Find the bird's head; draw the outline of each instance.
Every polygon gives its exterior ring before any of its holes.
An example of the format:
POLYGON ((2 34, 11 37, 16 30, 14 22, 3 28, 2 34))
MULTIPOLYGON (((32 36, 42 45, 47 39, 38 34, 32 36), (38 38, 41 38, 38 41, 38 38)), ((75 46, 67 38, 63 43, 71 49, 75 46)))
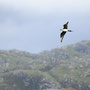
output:
POLYGON ((72 30, 68 30, 70 32, 74 32, 72 30))

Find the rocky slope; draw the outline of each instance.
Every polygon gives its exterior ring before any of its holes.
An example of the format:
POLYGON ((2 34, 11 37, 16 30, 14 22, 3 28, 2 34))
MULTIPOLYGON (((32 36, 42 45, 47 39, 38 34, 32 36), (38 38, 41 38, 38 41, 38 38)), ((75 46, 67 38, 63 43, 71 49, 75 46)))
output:
POLYGON ((53 90, 65 88, 74 88, 77 90, 90 90, 90 41, 82 41, 75 44, 67 46, 64 46, 60 48, 56 48, 50 51, 45 51, 37 54, 33 54, 28 52, 15 50, 10 50, 8 51, 4 50, 0 50, 0 90, 45 90, 53 89, 53 90))

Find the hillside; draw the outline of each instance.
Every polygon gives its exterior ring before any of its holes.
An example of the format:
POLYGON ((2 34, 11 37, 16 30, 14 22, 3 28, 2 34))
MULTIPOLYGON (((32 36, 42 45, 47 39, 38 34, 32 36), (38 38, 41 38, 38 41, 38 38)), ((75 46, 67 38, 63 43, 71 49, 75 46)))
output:
MULTIPOLYGON (((90 90, 90 41, 82 41, 75 44, 67 46, 64 46, 60 48, 56 48, 51 50, 52 51, 44 51, 40 53, 36 54, 29 53, 29 52, 14 50, 0 50, 0 90, 64 90, 63 88, 73 88, 77 90, 90 90)), ((65 89, 65 90, 69 90, 70 89, 65 89)))

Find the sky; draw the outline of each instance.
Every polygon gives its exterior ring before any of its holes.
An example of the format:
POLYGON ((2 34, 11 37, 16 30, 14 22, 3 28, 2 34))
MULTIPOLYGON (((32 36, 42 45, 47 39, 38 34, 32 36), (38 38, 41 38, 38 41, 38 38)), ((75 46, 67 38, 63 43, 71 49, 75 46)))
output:
POLYGON ((45 50, 49 50, 67 45, 73 44, 83 40, 90 40, 90 32, 89 28, 90 20, 90 0, 0 0, 0 49, 8 50, 13 49, 23 50, 24 51, 28 51, 32 53, 36 53, 41 52, 45 50), (72 33, 67 32, 61 44, 60 40, 60 33, 62 32, 59 30, 63 28, 63 24, 65 24, 68 20, 69 22, 69 29, 73 31, 72 33))

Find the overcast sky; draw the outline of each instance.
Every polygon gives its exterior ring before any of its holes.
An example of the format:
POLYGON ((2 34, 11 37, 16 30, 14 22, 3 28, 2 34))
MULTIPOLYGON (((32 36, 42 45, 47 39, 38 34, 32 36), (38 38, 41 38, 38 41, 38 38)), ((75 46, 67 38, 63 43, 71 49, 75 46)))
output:
POLYGON ((90 0, 0 0, 0 49, 15 49, 27 51, 34 53, 40 52, 44 50, 50 50, 53 48, 61 47, 62 46, 76 43, 77 42, 83 40, 90 40, 90 31, 89 27, 90 21, 90 0), (60 29, 63 28, 63 24, 65 24, 68 20, 69 22, 69 29, 73 30, 73 32, 72 33, 68 33, 66 34, 62 43, 61 44, 59 36, 60 32, 60 29))

